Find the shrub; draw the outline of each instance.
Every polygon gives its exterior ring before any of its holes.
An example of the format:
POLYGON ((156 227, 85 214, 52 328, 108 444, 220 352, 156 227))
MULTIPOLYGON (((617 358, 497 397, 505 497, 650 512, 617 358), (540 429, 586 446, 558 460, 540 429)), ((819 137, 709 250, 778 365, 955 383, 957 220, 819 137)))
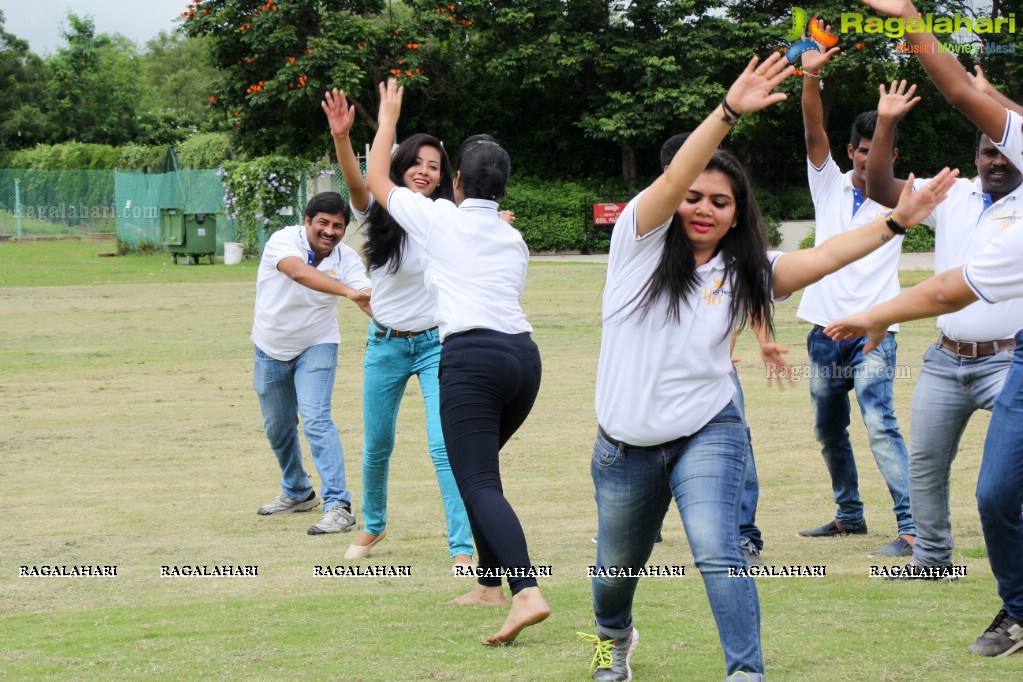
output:
POLYGON ((516 214, 515 227, 521 232, 530 251, 562 251, 583 249, 586 240, 588 197, 592 194, 591 190, 575 182, 551 182, 528 178, 517 178, 509 184, 507 196, 501 203, 501 208, 510 210, 516 214))
POLYGON ((785 217, 782 214, 782 205, 780 199, 772 193, 765 189, 754 187, 753 190, 754 197, 765 219, 772 219, 777 222, 785 217))
POLYGON ((298 188, 308 164, 304 161, 278 156, 257 157, 249 162, 227 162, 219 172, 226 191, 224 202, 226 218, 238 220, 238 237, 245 245, 246 253, 250 255, 258 253, 258 245, 267 233, 279 228, 282 212, 289 208, 301 215, 304 207, 297 206, 298 188))
POLYGON ((781 210, 783 218, 787 220, 809 220, 814 219, 814 208, 812 198, 807 187, 789 187, 783 193, 780 201, 781 205, 781 210))
POLYGON ((768 243, 772 247, 776 247, 780 245, 783 239, 779 225, 780 225, 779 221, 765 216, 764 221, 764 227, 765 237, 768 243))
MULTIPOLYGON (((918 226, 908 230, 902 245, 902 251, 907 253, 930 252, 934 250, 934 242, 935 234, 933 228, 923 225, 918 226)), ((814 246, 815 232, 811 229, 810 233, 800 241, 799 246, 800 249, 810 248, 814 246)))
POLYGON ((201 133, 193 136, 180 143, 177 147, 178 157, 183 167, 194 169, 215 169, 221 167, 225 162, 235 160, 234 150, 228 133, 201 133))
POLYGON ((803 249, 812 248, 815 244, 815 228, 811 226, 811 228, 807 235, 802 238, 799 242, 799 249, 803 249))

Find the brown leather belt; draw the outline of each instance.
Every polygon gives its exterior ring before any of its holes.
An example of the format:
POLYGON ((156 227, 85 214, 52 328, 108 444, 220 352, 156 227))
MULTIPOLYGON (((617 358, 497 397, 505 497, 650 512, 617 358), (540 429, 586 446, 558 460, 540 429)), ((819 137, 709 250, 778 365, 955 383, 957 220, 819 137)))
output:
POLYGON ((376 338, 386 338, 390 337, 408 339, 430 331, 436 330, 437 326, 429 329, 417 331, 403 331, 392 329, 381 323, 374 318, 371 318, 372 323, 380 330, 373 333, 376 338))
POLYGON ((1014 338, 984 342, 956 341, 941 334, 938 342, 941 346, 962 358, 974 359, 980 357, 987 357, 1006 350, 1013 350, 1016 346, 1014 338))

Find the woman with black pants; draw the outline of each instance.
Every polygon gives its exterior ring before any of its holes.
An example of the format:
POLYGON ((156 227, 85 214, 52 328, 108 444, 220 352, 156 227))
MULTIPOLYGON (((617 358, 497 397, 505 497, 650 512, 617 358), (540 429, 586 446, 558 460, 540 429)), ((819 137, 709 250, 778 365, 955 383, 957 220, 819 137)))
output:
POLYGON ((455 202, 428 199, 394 183, 388 175, 390 147, 400 114, 403 91, 393 79, 381 85, 378 127, 369 161, 367 184, 375 199, 424 250, 425 283, 437 305, 436 319, 442 343, 440 378, 441 421, 452 470, 469 517, 478 553, 478 586, 470 593, 453 601, 460 604, 506 604, 500 578, 507 575, 512 595, 512 606, 501 629, 483 640, 485 644, 510 644, 522 629, 546 619, 550 611, 537 585, 520 522, 503 494, 499 469, 499 451, 528 416, 539 388, 542 367, 538 350, 530 335, 532 330, 520 306, 529 255, 521 234, 500 218, 497 203, 504 195, 510 169, 509 156, 492 137, 480 135, 468 138, 461 147, 454 184, 455 202))

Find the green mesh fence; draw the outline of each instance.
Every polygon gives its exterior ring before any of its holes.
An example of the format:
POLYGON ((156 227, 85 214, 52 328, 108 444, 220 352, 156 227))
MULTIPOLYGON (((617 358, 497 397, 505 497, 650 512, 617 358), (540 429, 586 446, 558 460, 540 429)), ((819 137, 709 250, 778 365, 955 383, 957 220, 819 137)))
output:
POLYGON ((0 239, 54 237, 100 233, 114 234, 117 226, 117 211, 114 189, 114 174, 109 171, 50 171, 27 169, 0 169, 0 239))
MULTIPOLYGON (((216 253, 222 254, 224 241, 242 241, 237 222, 224 213, 224 189, 217 170, 188 170, 159 174, 134 173, 114 171, 48 171, 25 169, 0 169, 0 240, 71 236, 114 235, 132 249, 147 244, 162 249, 160 216, 162 209, 178 209, 188 213, 214 214, 216 218, 216 253)), ((260 249, 270 233, 284 226, 300 223, 305 204, 312 195, 326 191, 337 191, 348 200, 349 193, 336 164, 324 166, 320 170, 312 171, 304 177, 290 213, 273 216, 263 227, 257 241, 260 249)), ((365 172, 365 160, 360 159, 361 170, 365 172)))
POLYGON ((223 215, 224 190, 216 170, 185 170, 176 172, 157 174, 114 172, 115 184, 115 199, 117 206, 117 237, 132 248, 146 243, 161 245, 160 222, 160 209, 179 209, 187 213, 215 214, 217 222, 217 251, 222 253, 222 242, 234 240, 235 224, 223 215))

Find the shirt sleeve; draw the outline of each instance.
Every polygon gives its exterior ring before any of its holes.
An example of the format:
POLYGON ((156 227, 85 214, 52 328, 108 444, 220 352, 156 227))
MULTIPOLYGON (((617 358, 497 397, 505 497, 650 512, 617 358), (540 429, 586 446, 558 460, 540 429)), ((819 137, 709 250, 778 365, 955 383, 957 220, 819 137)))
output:
POLYGON ((836 184, 841 182, 842 173, 829 153, 827 158, 819 168, 814 165, 807 156, 807 167, 808 185, 815 205, 820 201, 824 199, 827 193, 835 188, 836 184))
POLYGON ((376 201, 371 194, 365 212, 361 212, 353 207, 351 207, 353 219, 356 225, 356 229, 360 234, 365 235, 368 223, 368 218, 369 212, 376 201))
MULTIPOLYGON (((766 254, 769 261, 771 270, 773 274, 777 261, 785 252, 780 251, 768 251, 766 254)), ((790 298, 791 294, 786 295, 782 297, 775 297, 773 291, 773 286, 772 289, 772 301, 777 302, 782 302, 790 298)))
POLYGON ((343 243, 338 246, 339 252, 339 268, 329 274, 332 278, 356 290, 361 291, 371 287, 371 282, 366 274, 363 262, 358 253, 343 243))
POLYGON ((998 236, 968 260, 964 268, 964 276, 967 284, 980 299, 988 303, 1003 302, 1011 299, 1023 297, 1023 269, 1020 265, 1023 260, 1023 225, 1011 227, 998 236))
POLYGON ((995 146, 999 148, 1009 161, 1018 168, 1023 168, 1023 116, 1011 110, 1007 110, 1006 129, 1000 142, 995 143, 995 146))
POLYGON ((276 269, 282 259, 293 256, 299 258, 304 262, 308 261, 308 253, 304 251, 300 244, 290 233, 295 227, 289 227, 279 230, 271 235, 265 244, 262 259, 271 268, 276 269))
POLYGON ((442 200, 434 201, 405 187, 396 186, 388 196, 387 211, 412 239, 424 247, 429 240, 434 214, 442 200))

